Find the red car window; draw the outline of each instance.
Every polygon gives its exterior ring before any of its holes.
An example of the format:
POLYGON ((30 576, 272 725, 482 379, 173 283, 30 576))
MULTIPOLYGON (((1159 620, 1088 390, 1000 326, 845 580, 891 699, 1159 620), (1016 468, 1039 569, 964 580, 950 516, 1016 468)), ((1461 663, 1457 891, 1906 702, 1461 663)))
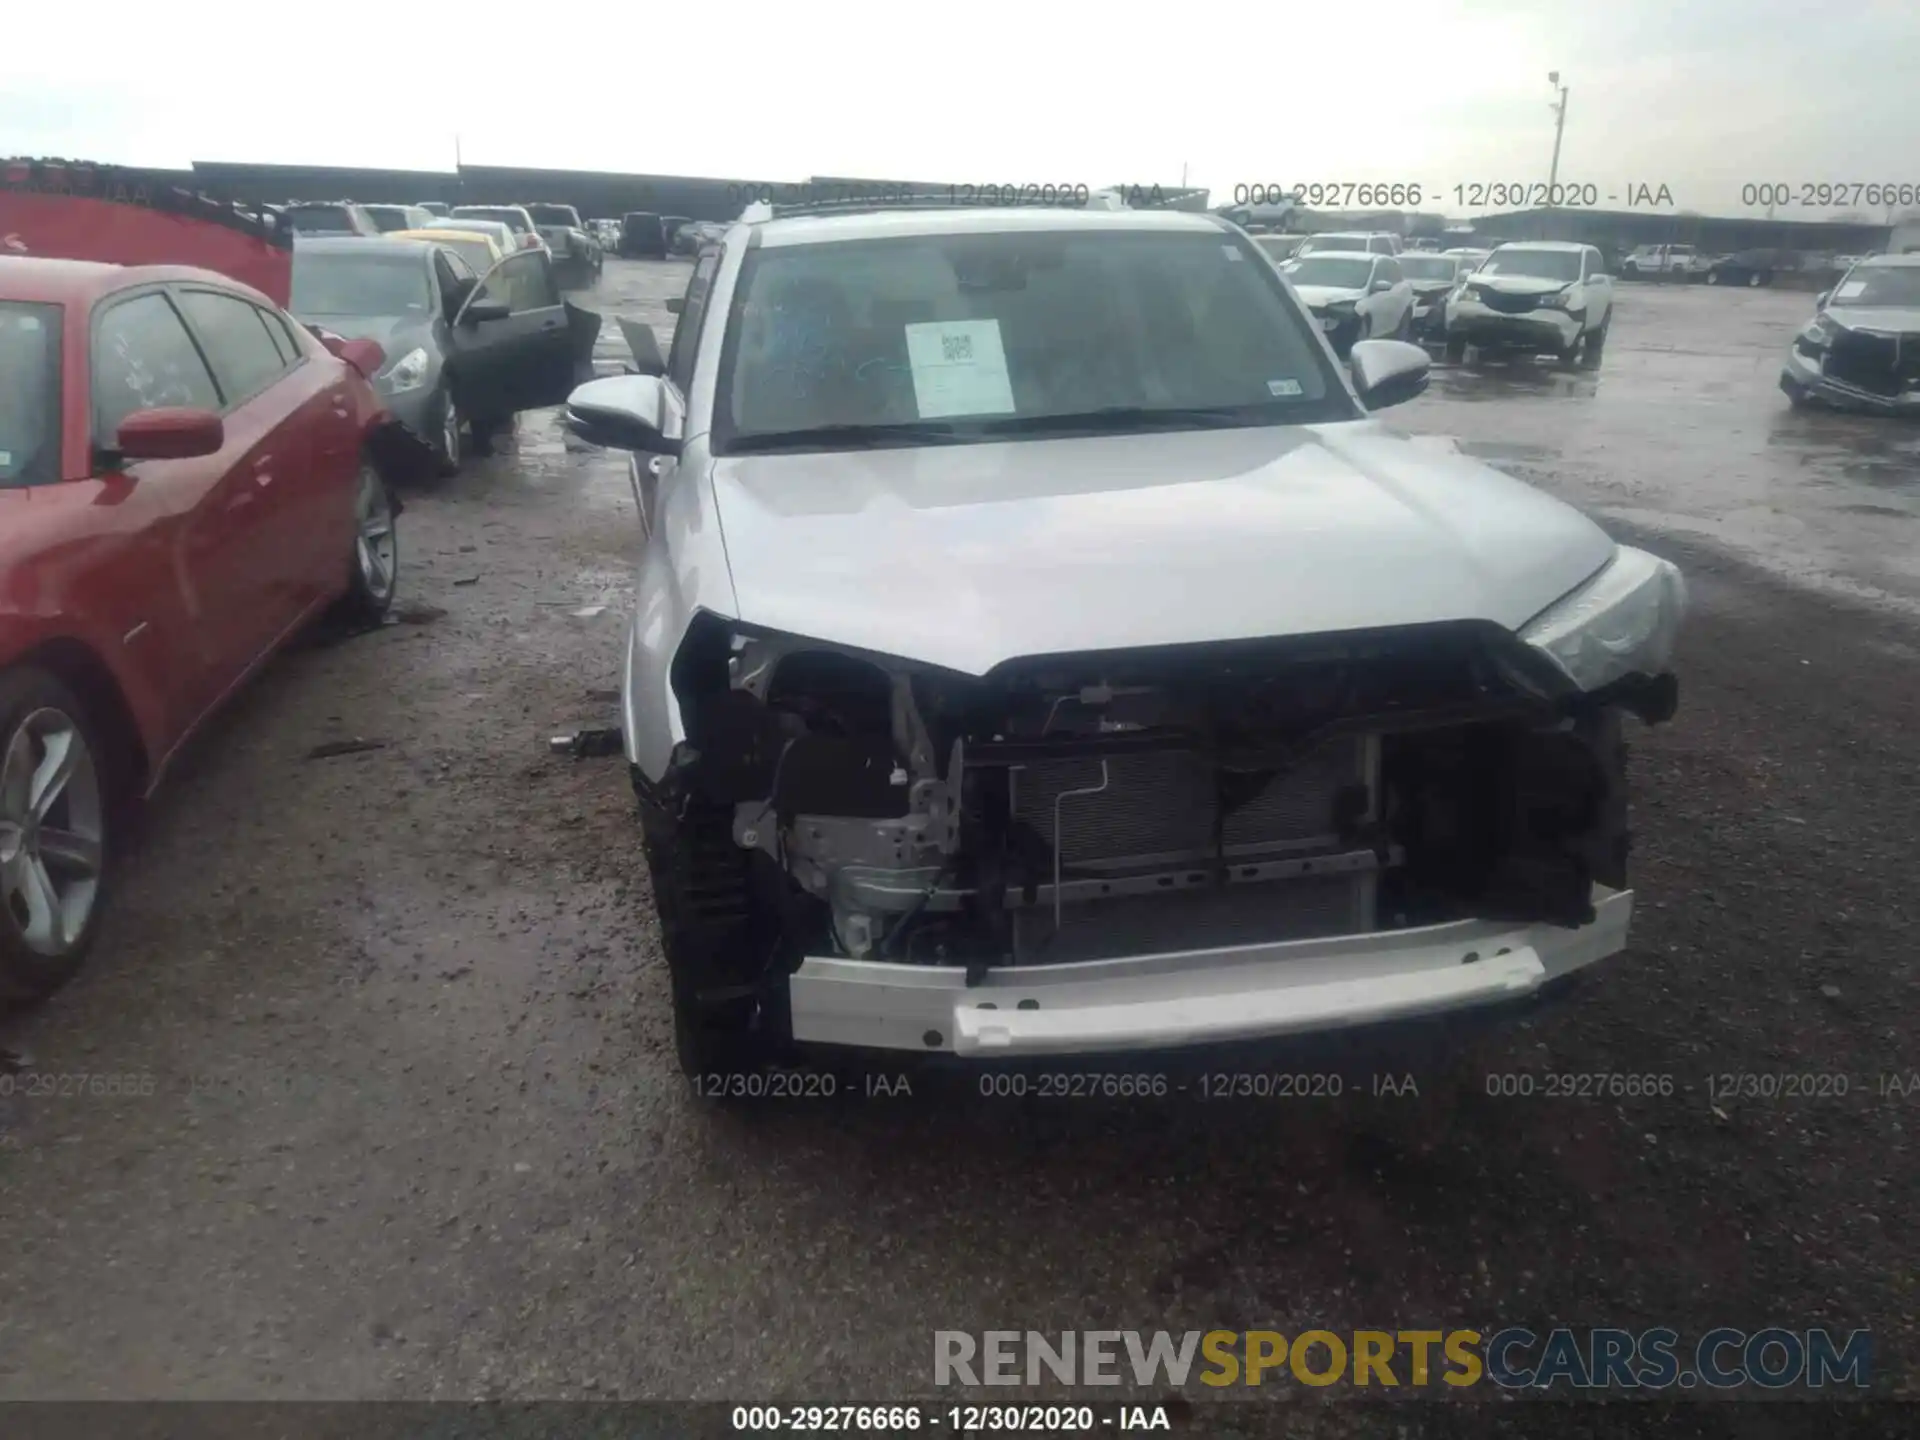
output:
POLYGON ((221 396, 199 351, 169 299, 161 292, 151 292, 110 305, 96 320, 93 339, 92 382, 96 443, 112 444, 121 421, 138 410, 161 407, 187 407, 220 410, 221 396))
POLYGON ((263 390, 288 369, 259 309, 243 299, 207 290, 190 289, 179 292, 180 304, 203 346, 229 406, 240 403, 263 390))
POLYGON ((58 477, 61 436, 60 361, 62 307, 38 303, 0 302, 0 375, 7 378, 0 385, 0 486, 37 484, 58 477))

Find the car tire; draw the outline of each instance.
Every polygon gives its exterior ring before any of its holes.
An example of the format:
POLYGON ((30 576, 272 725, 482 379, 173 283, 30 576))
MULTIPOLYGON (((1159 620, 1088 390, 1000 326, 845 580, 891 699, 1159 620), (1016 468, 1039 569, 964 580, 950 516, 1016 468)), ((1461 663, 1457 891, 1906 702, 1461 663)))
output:
POLYGON ((1753 272, 1749 274, 1746 284, 1751 288, 1757 288, 1766 282, 1766 277, 1760 272, 1753 272))
POLYGON ((1611 322, 1610 313, 1598 329, 1585 336, 1579 359, 1579 367, 1590 371, 1599 368, 1603 358, 1605 345, 1611 322))
POLYGON ((399 554, 395 521, 396 511, 388 484, 370 457, 362 456, 355 489, 353 543, 348 558, 348 588, 336 607, 336 614, 343 622, 360 629, 381 624, 390 609, 397 589, 399 554))
POLYGON ((435 436, 431 443, 436 457, 435 464, 440 478, 448 478, 458 474, 465 453, 464 431, 465 421, 450 391, 445 391, 437 399, 430 411, 435 417, 435 436))
POLYGON ((644 848, 669 976, 675 1055, 684 1076, 702 1082, 695 1090, 705 1098, 724 1098, 727 1087, 707 1083, 758 1071, 774 1058, 780 1024, 754 996, 756 936, 765 934, 751 894, 748 855, 733 840, 730 807, 690 805, 678 817, 642 798, 640 804, 644 848))
POLYGON ((1705 280, 1708 285, 1719 285, 1721 281, 1719 272, 1715 271, 1709 271, 1706 275, 1705 280))
POLYGON ((54 675, 30 665, 0 674, 0 1002, 21 1003, 42 999, 69 982, 92 947, 109 890, 112 870, 114 754, 106 747, 107 736, 83 702, 54 675), (51 851, 46 844, 49 833, 57 838, 51 851))

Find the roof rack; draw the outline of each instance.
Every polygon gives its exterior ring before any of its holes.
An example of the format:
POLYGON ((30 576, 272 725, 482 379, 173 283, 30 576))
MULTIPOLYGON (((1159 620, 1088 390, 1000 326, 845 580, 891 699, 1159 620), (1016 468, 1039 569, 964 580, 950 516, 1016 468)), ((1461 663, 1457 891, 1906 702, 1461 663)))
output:
POLYGON ((851 215, 903 210, 1031 209, 1120 211, 1129 208, 1121 194, 1113 189, 1093 189, 1083 198, 1069 189, 1064 196, 1042 194, 1040 187, 955 186, 940 190, 885 192, 828 200, 812 200, 795 203, 750 202, 741 213, 738 223, 757 223, 787 217, 851 215))

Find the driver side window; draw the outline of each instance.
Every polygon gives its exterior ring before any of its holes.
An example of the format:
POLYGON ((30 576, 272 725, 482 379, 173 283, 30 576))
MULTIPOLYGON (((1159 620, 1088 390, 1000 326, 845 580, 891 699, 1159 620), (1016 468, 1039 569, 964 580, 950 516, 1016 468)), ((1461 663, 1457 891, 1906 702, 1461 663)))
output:
POLYGON ((562 303, 544 255, 536 250, 517 251, 490 271, 482 289, 481 298, 505 304, 513 314, 558 306, 562 303))

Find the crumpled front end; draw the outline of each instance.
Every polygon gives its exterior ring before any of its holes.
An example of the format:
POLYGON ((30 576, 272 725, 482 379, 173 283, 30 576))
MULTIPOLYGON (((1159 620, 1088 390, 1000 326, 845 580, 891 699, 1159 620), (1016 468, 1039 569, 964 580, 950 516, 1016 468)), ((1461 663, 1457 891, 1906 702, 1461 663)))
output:
POLYGON ((1911 416, 1920 415, 1920 332, 1872 332, 1831 325, 1823 327, 1816 322, 1801 333, 1790 348, 1780 378, 1781 389, 1790 395, 1811 398, 1833 407, 1881 414, 1911 416))
POLYGON ((1142 1050, 1326 1030, 1523 998, 1553 978, 1622 948, 1629 914, 1622 710, 1661 720, 1673 709, 1672 677, 1626 676, 1584 693, 1541 652, 1494 625, 1455 622, 1349 635, 1071 655, 1013 662, 975 678, 700 619, 674 663, 687 734, 662 782, 637 780, 644 806, 699 823, 701 876, 686 893, 718 898, 715 923, 739 923, 744 967, 725 981, 784 1013, 795 1041, 984 1056, 1142 1050))

